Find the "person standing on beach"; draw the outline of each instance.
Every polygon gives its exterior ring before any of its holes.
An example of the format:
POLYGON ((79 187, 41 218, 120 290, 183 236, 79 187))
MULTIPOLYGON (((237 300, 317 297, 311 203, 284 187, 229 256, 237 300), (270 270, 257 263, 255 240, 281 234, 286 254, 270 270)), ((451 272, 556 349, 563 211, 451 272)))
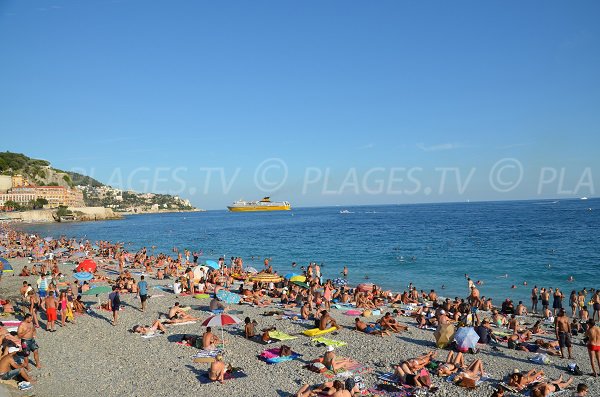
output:
POLYGON ((138 294, 140 298, 141 304, 141 311, 144 312, 146 308, 146 304, 148 296, 147 293, 147 288, 148 286, 144 276, 143 274, 140 281, 138 284, 138 294))
POLYGON ((553 314, 556 316, 558 312, 562 309, 562 304, 563 294, 557 287, 553 295, 553 314))
POLYGON ((571 359, 572 357, 571 330, 571 324, 568 318, 564 309, 560 309, 558 315, 555 319, 555 325, 556 339, 558 340, 561 352, 561 357, 565 359, 564 352, 564 348, 567 347, 568 351, 568 358, 571 359))
POLYGON ((116 326, 117 320, 117 314, 120 308, 120 304, 121 304, 119 292, 117 285, 112 287, 112 292, 110 293, 108 297, 109 299, 108 304, 109 302, 109 308, 112 312, 113 317, 112 324, 114 326, 116 326))
POLYGON ((532 309, 532 313, 537 313, 538 305, 538 287, 536 286, 535 285, 531 292, 532 309))
POLYGON ((56 300, 54 296, 54 291, 50 291, 48 296, 44 300, 42 305, 47 317, 47 331, 51 332, 55 332, 54 326, 57 319, 57 304, 56 300))
POLYGON ((590 319, 587 323, 588 325, 588 329, 585 334, 588 339, 587 343, 587 347, 594 378, 598 376, 598 373, 595 366, 596 362, 598 366, 598 370, 600 370, 600 328, 596 325, 594 320, 590 319))
POLYGON ((549 299, 550 295, 547 289, 546 288, 542 288, 541 290, 540 297, 542 303, 542 307, 543 311, 544 311, 549 308, 549 299))
MULTIPOLYGON (((21 338, 27 349, 33 352, 36 367, 41 369, 41 364, 39 358, 38 346, 35 340, 36 332, 31 314, 29 313, 25 315, 23 320, 19 326, 17 330, 17 336, 21 338)), ((28 360, 28 358, 25 359, 28 360)))
POLYGON ((344 266, 343 271, 343 277, 346 278, 348 277, 348 270, 347 266, 344 266))
POLYGON ((593 296, 592 298, 593 312, 592 319, 596 321, 600 321, 600 290, 597 290, 593 296))

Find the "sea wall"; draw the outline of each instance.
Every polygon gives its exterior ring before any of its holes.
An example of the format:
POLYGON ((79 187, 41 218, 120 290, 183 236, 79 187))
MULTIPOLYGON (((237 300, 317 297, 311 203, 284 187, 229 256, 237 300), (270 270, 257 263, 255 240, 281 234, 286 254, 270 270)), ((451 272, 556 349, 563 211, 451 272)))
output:
MULTIPOLYGON (((40 210, 36 210, 17 212, 2 213, 2 219, 28 223, 38 223, 55 222, 55 217, 56 210, 48 209, 42 209, 40 210)), ((93 221, 98 220, 121 219, 122 215, 115 213, 111 208, 97 207, 68 207, 76 216, 78 221, 93 221)))

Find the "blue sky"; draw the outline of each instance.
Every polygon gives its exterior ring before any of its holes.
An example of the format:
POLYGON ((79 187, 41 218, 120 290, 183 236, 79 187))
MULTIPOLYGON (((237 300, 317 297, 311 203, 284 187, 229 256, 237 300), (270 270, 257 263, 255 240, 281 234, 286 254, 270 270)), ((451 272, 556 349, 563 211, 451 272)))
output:
POLYGON ((303 2, 259 1, 245 2, 118 0, 114 1, 6 0, 0 2, 0 148, 50 160, 56 168, 77 170, 119 187, 179 194, 202 208, 222 208, 236 198, 252 199, 268 194, 296 205, 338 205, 593 196, 600 187, 600 111, 600 5, 597 1, 451 2, 383 1, 372 3, 353 1, 303 2))

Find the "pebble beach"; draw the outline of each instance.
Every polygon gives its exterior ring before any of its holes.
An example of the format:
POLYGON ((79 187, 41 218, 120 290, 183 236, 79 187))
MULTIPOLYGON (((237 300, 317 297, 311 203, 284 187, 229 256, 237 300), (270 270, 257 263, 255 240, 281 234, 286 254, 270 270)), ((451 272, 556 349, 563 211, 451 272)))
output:
MULTIPOLYGON (((244 338, 240 327, 225 327, 225 362, 243 370, 247 377, 225 381, 224 385, 216 382, 206 383, 207 364, 193 362, 192 357, 199 349, 177 344, 183 334, 203 335, 204 329, 200 323, 169 326, 166 334, 146 339, 127 331, 136 324, 147 324, 164 315, 176 301, 191 308, 188 313, 203 319, 211 315, 208 308, 209 300, 180 296, 154 288, 159 285, 168 285, 170 280, 149 280, 150 297, 147 311, 143 314, 139 309, 139 299, 131 294, 121 294, 123 306, 116 326, 111 325, 111 312, 98 310, 98 299, 91 295, 83 298, 93 312, 76 317, 76 324, 68 324, 54 333, 44 332, 44 316, 36 338, 40 347, 41 370, 31 367, 35 382, 33 389, 22 392, 5 385, 5 392, 21 396, 167 396, 218 395, 241 396, 293 396, 302 384, 317 385, 329 379, 303 368, 310 360, 324 355, 325 347, 316 346, 301 332, 313 325, 296 324, 277 315, 263 316, 267 312, 281 308, 261 308, 244 305, 230 305, 230 311, 242 320, 247 316, 257 321, 259 329, 271 326, 298 338, 284 342, 302 356, 297 360, 270 365, 258 358, 263 349, 279 346, 281 342, 267 346, 244 338)), ((372 336, 353 330, 354 317, 345 315, 342 310, 332 309, 331 314, 343 328, 328 336, 348 344, 336 349, 337 356, 351 358, 366 368, 360 375, 368 389, 382 383, 377 378, 378 374, 392 371, 392 365, 432 350, 437 350, 437 359, 444 360, 448 352, 435 347, 433 331, 418 329, 413 318, 399 316, 399 321, 409 327, 408 331, 386 337, 372 336)), ((497 351, 483 345, 476 355, 466 354, 466 363, 481 357, 488 377, 476 390, 468 390, 469 396, 489 396, 500 381, 516 368, 524 371, 534 368, 542 368, 549 378, 554 379, 560 375, 567 376, 566 366, 570 362, 577 362, 585 374, 576 378, 573 386, 582 382, 590 386, 590 396, 600 395, 600 382, 589 375, 591 371, 587 351, 580 338, 575 338, 574 361, 552 356, 550 364, 540 366, 528 361, 532 354, 500 346, 497 351)), ((5 275, 0 285, 0 297, 18 300, 18 290, 24 280, 35 285, 36 276, 24 277, 17 276, 23 266, 29 264, 27 259, 15 259, 10 261, 14 268, 14 275, 5 275)), ((432 375, 433 385, 439 389, 430 395, 447 396, 462 396, 467 390, 432 375)), ((72 266, 60 265, 62 273, 69 274, 73 271, 72 266)), ((536 318, 526 317, 521 322, 532 325, 536 318)), ((539 336, 544 339, 552 339, 551 333, 539 336)), ((364 320, 376 321, 377 315, 364 320)))

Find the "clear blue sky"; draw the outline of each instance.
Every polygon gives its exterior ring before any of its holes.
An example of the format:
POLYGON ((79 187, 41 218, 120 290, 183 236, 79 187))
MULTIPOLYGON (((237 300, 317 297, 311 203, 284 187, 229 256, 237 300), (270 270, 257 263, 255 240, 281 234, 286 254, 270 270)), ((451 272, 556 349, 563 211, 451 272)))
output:
POLYGON ((81 170, 105 182, 125 188, 177 193, 203 208, 222 208, 236 198, 253 199, 269 193, 275 198, 291 200, 293 205, 330 205, 593 196, 600 187, 600 1, 536 1, 524 2, 488 1, 429 2, 413 1, 308 1, 116 1, 6 0, 0 1, 0 148, 50 160, 56 168, 81 170), (459 170, 464 191, 459 193, 454 171, 448 171, 444 182, 440 166, 459 170), (281 159, 287 170, 287 178, 279 160, 268 163, 276 167, 255 171, 267 159, 281 159), (411 181, 401 168, 415 168, 411 181), (519 160, 503 169, 506 157, 519 160), (212 173, 208 181, 206 168, 223 168, 212 173), (219 176, 225 175, 225 190, 219 176))

